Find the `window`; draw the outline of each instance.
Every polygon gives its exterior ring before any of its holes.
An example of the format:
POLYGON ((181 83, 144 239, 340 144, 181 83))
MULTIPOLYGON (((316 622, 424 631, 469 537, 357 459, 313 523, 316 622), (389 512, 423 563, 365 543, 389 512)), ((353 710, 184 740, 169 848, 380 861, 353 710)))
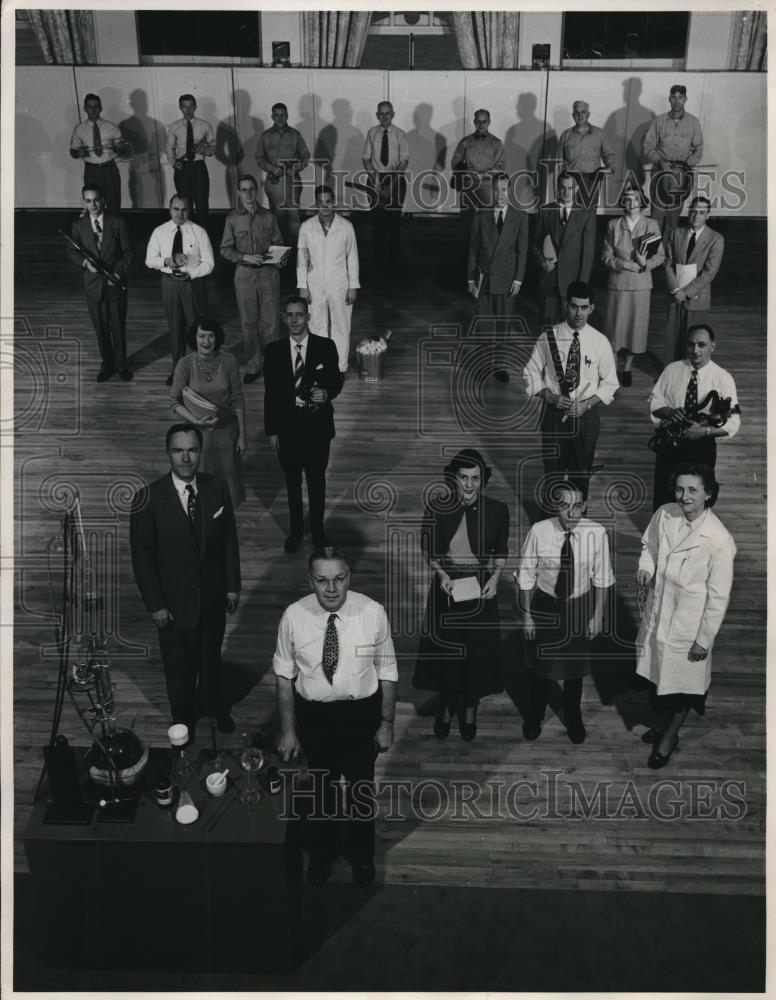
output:
POLYGON ((563 61, 600 59, 607 60, 684 60, 689 27, 689 11, 675 11, 650 13, 639 11, 622 12, 572 12, 564 14, 563 39, 563 61))
POLYGON ((461 70, 462 66, 452 25, 451 12, 425 11, 407 11, 397 12, 377 11, 372 13, 370 26, 360 67, 366 69, 404 70, 411 68, 418 70, 461 70))
POLYGON ((244 11, 138 11, 137 19, 140 50, 143 57, 154 57, 153 62, 160 62, 165 57, 197 56, 204 57, 219 57, 226 61, 240 58, 260 59, 261 53, 259 18, 258 12, 244 11))
POLYGON ((373 34, 406 34, 413 33, 439 35, 452 31, 451 12, 415 11, 389 12, 385 11, 372 12, 369 32, 373 34))

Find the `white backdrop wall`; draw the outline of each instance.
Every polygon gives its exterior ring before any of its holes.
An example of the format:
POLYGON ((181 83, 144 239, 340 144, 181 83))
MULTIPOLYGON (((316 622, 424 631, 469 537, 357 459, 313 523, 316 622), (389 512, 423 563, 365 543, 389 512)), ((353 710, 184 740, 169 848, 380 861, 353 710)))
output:
MULTIPOLYGON (((177 95, 191 91, 198 99, 198 114, 214 124, 217 152, 208 162, 211 181, 211 208, 231 208, 238 168, 260 176, 254 157, 259 134, 271 124, 270 107, 280 99, 288 105, 290 123, 301 131, 315 159, 332 161, 305 170, 303 204, 311 204, 313 185, 342 171, 359 171, 365 133, 374 122, 378 101, 389 96, 396 109, 395 123, 407 131, 413 176, 407 210, 450 211, 456 205, 448 187, 450 158, 458 140, 472 129, 471 118, 479 106, 491 110, 493 133, 504 139, 508 172, 536 170, 541 159, 553 159, 561 132, 571 125, 571 102, 583 98, 591 104, 591 121, 604 129, 615 148, 617 169, 611 184, 616 190, 629 170, 641 172, 641 140, 653 116, 666 110, 669 85, 681 81, 689 87, 687 109, 701 119, 705 142, 703 161, 709 172, 698 181, 710 195, 720 199, 715 215, 765 216, 767 207, 765 152, 766 73, 609 71, 421 72, 298 69, 286 70, 233 67, 19 67, 16 74, 16 206, 22 208, 69 208, 79 206, 82 169, 68 154, 70 136, 87 91, 100 94, 106 118, 118 124, 134 147, 133 160, 120 165, 124 208, 159 208, 173 194, 172 170, 165 157, 166 127, 178 116, 177 95)), ((349 205, 351 194, 342 188, 340 175, 337 187, 349 205)), ((530 188, 524 187, 526 208, 530 188)))

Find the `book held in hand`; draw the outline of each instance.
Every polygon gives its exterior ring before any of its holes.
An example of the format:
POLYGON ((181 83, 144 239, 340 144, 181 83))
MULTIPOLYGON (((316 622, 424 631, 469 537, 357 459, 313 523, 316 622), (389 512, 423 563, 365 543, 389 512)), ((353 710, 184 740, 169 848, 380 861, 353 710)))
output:
POLYGON ((661 235, 654 233, 647 233, 637 239, 635 250, 640 255, 646 255, 647 259, 651 259, 656 253, 662 241, 661 235))
POLYGON ((481 595, 481 590, 477 576, 469 576, 452 581, 452 602, 457 603, 479 599, 481 595))
POLYGON ((277 266, 283 263, 292 249, 290 247, 277 245, 272 245, 264 255, 263 265, 277 266))
POLYGON ((199 419, 213 417, 217 415, 218 407, 205 397, 186 386, 183 390, 182 395, 184 405, 192 415, 199 419))

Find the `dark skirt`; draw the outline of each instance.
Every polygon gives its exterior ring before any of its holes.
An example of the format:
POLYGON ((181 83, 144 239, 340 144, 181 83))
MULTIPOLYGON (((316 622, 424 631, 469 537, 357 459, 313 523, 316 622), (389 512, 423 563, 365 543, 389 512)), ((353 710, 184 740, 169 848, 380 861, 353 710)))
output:
POLYGON ((700 716, 705 715, 705 710, 707 694, 697 694, 675 693, 674 694, 659 696, 655 693, 654 700, 654 707, 657 715, 677 714, 683 711, 692 709, 700 716))
POLYGON ((532 672, 541 677, 554 680, 563 680, 585 677, 589 672, 590 641, 584 636, 592 614, 594 594, 592 590, 564 604, 537 588, 531 600, 531 612, 535 626, 535 640, 526 640, 525 647, 526 661, 532 672))
MULTIPOLYGON (((429 592, 413 680, 415 689, 441 692, 450 705, 461 696, 466 704, 473 704, 483 696, 502 692, 503 684, 500 666, 501 638, 498 598, 455 603, 441 590, 436 573, 429 592)), ((481 569, 476 573, 471 570, 447 570, 452 580, 477 575, 482 588, 491 574, 491 570, 481 569)))

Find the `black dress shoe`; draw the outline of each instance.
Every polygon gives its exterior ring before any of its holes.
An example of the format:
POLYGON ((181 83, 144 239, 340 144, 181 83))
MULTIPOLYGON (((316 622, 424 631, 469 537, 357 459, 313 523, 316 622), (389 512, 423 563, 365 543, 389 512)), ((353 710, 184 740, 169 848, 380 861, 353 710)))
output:
POLYGON ((168 386, 171 386, 173 381, 173 375, 172 372, 167 378, 164 383, 168 386))
POLYGON ((575 722, 567 726, 567 733, 571 742, 575 744, 581 744, 585 742, 586 736, 586 729, 581 721, 575 722))
POLYGON ((663 754, 657 750, 653 750, 648 759, 647 764, 648 767, 653 770, 661 769, 668 764, 672 755, 679 747, 679 741, 677 739, 671 751, 667 754, 663 754))
POLYGON ((469 723, 463 721, 459 723, 460 733, 462 740, 469 742, 473 741, 475 739, 477 732, 477 728, 476 721, 469 723))
POLYGON ((524 721, 522 728, 524 738, 528 741, 534 741, 539 738, 541 731, 541 726, 537 724, 530 724, 524 721))
POLYGON ((509 382, 509 373, 505 370, 497 370, 495 373, 495 378, 499 381, 505 383, 509 382))
POLYGON ((134 380, 134 374, 129 368, 125 367, 120 370, 120 376, 121 380, 126 382, 134 380))
POLYGON ((96 377, 96 382, 104 382, 110 379, 114 373, 113 370, 109 369, 103 366, 98 373, 96 377))
POLYGON ((236 728, 236 724, 230 713, 226 712, 218 715, 216 723, 218 732, 225 734, 234 732, 236 728))
POLYGON ((242 380, 244 384, 251 384, 258 380, 262 376, 262 372, 255 372, 251 371, 245 373, 242 380))
POLYGON ((352 869, 353 879, 356 885, 362 888, 370 887, 374 882, 376 875, 375 865, 371 862, 357 865, 352 865, 352 869))
POLYGON ((654 728, 648 728, 641 736, 641 741, 646 744, 653 744, 657 736, 657 730, 654 728))
POLYGON ((436 738, 440 740, 446 739, 449 735, 451 727, 451 720, 444 721, 440 713, 435 716, 433 731, 436 738))
POLYGON ((320 886, 327 882, 331 874, 331 863, 326 861, 313 861, 311 860, 308 867, 308 880, 311 885, 320 886))
POLYGON ((301 543, 302 538, 298 535, 289 535, 284 542, 284 550, 287 554, 291 554, 297 551, 301 543))

